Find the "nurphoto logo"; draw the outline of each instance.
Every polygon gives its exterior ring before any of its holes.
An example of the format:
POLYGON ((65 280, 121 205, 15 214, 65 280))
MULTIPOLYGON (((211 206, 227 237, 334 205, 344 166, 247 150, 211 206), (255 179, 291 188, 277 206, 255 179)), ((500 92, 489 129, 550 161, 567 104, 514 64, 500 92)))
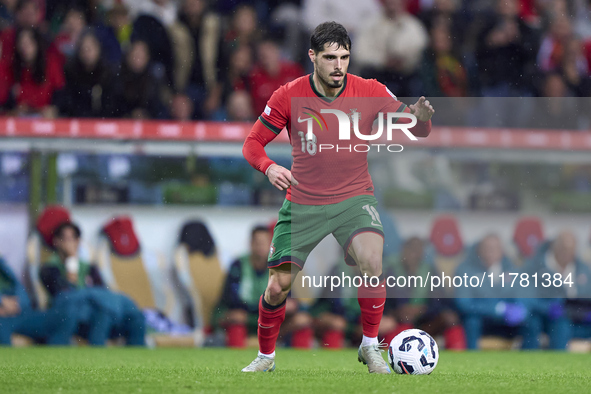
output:
POLYGON ((392 137, 395 130, 401 130, 411 142, 418 139, 408 130, 417 124, 417 119, 415 115, 402 112, 391 112, 385 113, 379 112, 377 118, 377 131, 372 134, 364 134, 360 132, 359 125, 361 114, 354 107, 348 114, 338 109, 322 109, 318 111, 308 107, 304 107, 306 117, 298 116, 298 123, 306 123, 306 131, 297 131, 301 141, 302 152, 314 155, 319 152, 333 150, 337 152, 341 151, 356 152, 368 152, 373 149, 378 151, 383 150, 394 153, 403 151, 403 146, 399 144, 373 143, 366 143, 362 141, 375 142, 382 140, 385 133, 386 141, 392 141, 392 137), (328 122, 323 114, 336 116, 338 123, 338 140, 351 142, 356 139, 361 143, 337 144, 317 144, 317 137, 314 132, 314 124, 318 126, 321 133, 328 131, 328 122), (409 123, 397 123, 401 118, 410 119, 409 123))

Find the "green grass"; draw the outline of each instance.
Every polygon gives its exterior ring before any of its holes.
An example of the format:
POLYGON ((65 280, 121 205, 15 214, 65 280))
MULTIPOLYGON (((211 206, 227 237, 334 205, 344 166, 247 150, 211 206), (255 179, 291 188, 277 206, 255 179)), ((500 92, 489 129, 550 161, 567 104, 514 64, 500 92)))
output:
POLYGON ((234 394, 255 393, 389 393, 541 393, 591 392, 591 355, 544 352, 502 352, 458 353, 442 352, 437 369, 430 376, 369 375, 366 368, 356 361, 356 350, 330 351, 321 350, 305 351, 278 349, 277 368, 274 373, 244 374, 239 371, 254 358, 257 350, 195 349, 143 349, 41 348, 0 348, 0 393, 44 393, 87 392, 110 393, 230 393, 234 394))

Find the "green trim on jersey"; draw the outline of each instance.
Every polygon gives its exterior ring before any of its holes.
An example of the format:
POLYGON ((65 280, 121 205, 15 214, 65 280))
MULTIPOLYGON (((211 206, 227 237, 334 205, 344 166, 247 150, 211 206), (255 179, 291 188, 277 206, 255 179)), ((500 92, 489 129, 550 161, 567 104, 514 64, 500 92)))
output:
POLYGON ((347 85, 347 74, 344 75, 344 81, 343 86, 336 96, 334 97, 328 97, 324 95, 321 94, 317 89, 314 83, 313 77, 314 73, 310 74, 309 79, 310 84, 313 91, 316 95, 329 103, 333 101, 341 95, 344 91, 347 85))
POLYGON ((282 130, 273 125, 262 117, 262 116, 263 115, 259 116, 259 119, 263 125, 276 134, 279 134, 281 131, 282 130))

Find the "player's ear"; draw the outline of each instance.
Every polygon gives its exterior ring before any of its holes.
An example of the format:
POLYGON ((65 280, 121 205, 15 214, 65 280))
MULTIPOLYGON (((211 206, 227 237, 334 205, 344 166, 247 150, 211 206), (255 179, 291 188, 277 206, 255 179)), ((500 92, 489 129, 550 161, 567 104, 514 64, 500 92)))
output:
POLYGON ((310 59, 314 64, 316 55, 314 51, 315 50, 310 49, 309 50, 308 54, 310 59))

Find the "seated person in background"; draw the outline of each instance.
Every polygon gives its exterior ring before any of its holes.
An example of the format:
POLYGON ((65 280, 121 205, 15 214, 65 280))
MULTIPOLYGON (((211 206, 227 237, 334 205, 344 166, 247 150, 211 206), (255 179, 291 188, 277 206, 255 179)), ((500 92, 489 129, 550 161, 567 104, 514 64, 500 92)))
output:
POLYGON ((103 282, 97 267, 81 260, 78 256, 81 232, 75 224, 67 222, 61 225, 54 231, 53 242, 56 251, 42 267, 40 273, 41 280, 52 298, 52 302, 58 305, 67 300, 79 304, 76 313, 80 326, 78 332, 89 341, 90 345, 103 346, 108 338, 117 337, 125 337, 127 345, 143 346, 145 338, 145 320, 142 313, 129 298, 122 294, 114 293, 103 287, 103 282))
POLYGON ((481 287, 462 286, 455 288, 457 310, 462 314, 463 323, 466 333, 468 349, 477 349, 479 337, 486 334, 502 335, 512 337, 519 334, 523 335, 524 343, 528 342, 533 334, 532 328, 528 321, 529 312, 525 300, 514 297, 523 297, 524 293, 517 288, 512 288, 508 285, 513 278, 509 273, 519 273, 518 269, 504 254, 501 241, 496 234, 489 234, 470 250, 465 260, 458 268, 455 275, 468 277, 477 276, 480 281, 485 274, 485 279, 481 287), (500 275, 504 275, 504 286, 503 288, 500 275), (493 281, 491 285, 490 274, 492 274, 493 281))
MULTIPOLYGON (((357 275, 362 277, 359 268, 340 263, 335 265, 328 275, 332 277, 344 278, 351 278, 351 287, 348 282, 331 291, 330 283, 325 287, 311 310, 315 320, 316 333, 321 341, 323 347, 337 349, 346 345, 359 346, 362 335, 361 311, 358 299, 358 289, 353 284, 357 275), (346 338, 351 340, 346 343, 346 338)), ((393 338, 398 329, 398 324, 387 307, 387 303, 379 326, 378 337, 383 340, 387 338, 393 338)))
MULTIPOLYGON (((402 286, 388 286, 388 294, 386 302, 391 314, 399 324, 397 329, 384 339, 389 343, 399 332, 412 328, 418 328, 425 331, 434 336, 443 334, 445 341, 445 349, 466 349, 466 337, 458 315, 452 308, 448 299, 436 298, 437 294, 430 293, 430 288, 421 286, 420 282, 410 281, 410 277, 420 277, 426 282, 428 272, 434 273, 434 268, 424 260, 424 243, 419 237, 412 237, 404 242, 400 258, 386 265, 385 270, 386 277, 396 278, 401 277, 405 278, 405 287, 401 279, 397 282, 402 286)), ((393 285, 394 279, 390 279, 393 285)))
POLYGON ((51 345, 68 345, 77 327, 77 321, 71 317, 73 304, 58 306, 43 312, 33 310, 27 293, 10 268, 0 256, 0 345, 11 345, 11 335, 15 333, 27 336, 38 342, 42 342, 51 345))
MULTIPOLYGON (((258 326, 258 310, 261 294, 265 291, 268 281, 267 262, 272 236, 268 226, 255 226, 251 232, 250 254, 245 255, 233 262, 229 269, 220 303, 214 315, 214 325, 225 328, 226 334, 226 345, 230 347, 245 347, 248 335, 256 335, 258 326)), ((312 319, 309 314, 300 310, 299 302, 295 299, 288 297, 285 322, 282 326, 280 336, 294 348, 310 348, 313 340, 312 319)))
POLYGON ((549 348, 557 350, 565 350, 570 338, 591 338, 591 303, 589 299, 591 295, 591 269, 576 256, 576 238, 572 232, 563 230, 553 241, 548 241, 542 244, 534 256, 526 264, 524 269, 530 276, 530 284, 529 289, 535 291, 528 300, 533 315, 528 318, 533 328, 534 334, 528 344, 528 348, 539 348, 539 333, 546 332, 549 338, 549 348), (534 287, 531 275, 538 273, 538 286, 534 287))

